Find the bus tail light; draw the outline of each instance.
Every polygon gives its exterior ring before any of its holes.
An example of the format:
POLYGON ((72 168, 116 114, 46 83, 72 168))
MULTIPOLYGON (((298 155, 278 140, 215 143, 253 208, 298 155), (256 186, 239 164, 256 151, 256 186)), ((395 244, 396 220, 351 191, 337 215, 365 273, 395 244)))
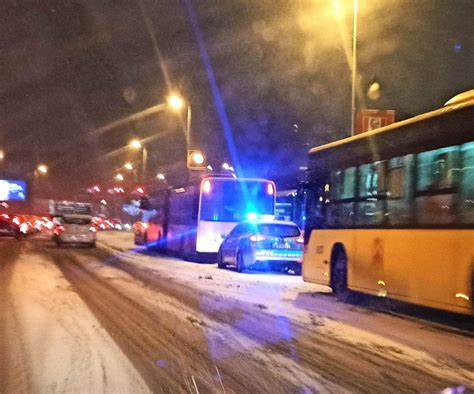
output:
POLYGON ((274 188, 273 184, 269 183, 268 185, 267 183, 267 194, 272 195, 274 194, 274 188))
POLYGON ((205 180, 202 185, 202 191, 206 193, 210 193, 211 189, 211 182, 209 180, 205 180))

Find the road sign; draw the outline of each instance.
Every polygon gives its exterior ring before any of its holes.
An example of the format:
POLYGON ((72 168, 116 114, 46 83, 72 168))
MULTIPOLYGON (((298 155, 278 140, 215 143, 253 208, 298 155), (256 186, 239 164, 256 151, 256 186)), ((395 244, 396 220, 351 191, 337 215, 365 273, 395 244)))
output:
POLYGON ((355 133, 358 134, 378 128, 386 126, 395 122, 395 111, 393 110, 362 109, 359 110, 357 110, 356 119, 356 128, 355 133))

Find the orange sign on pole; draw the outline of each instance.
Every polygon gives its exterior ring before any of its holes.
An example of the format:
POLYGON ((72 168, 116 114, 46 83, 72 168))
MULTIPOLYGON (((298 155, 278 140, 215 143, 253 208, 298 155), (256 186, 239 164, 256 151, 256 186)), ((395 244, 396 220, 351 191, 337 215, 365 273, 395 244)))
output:
POLYGON ((356 127, 355 134, 358 134, 388 125, 395 122, 395 111, 393 110, 362 109, 357 110, 356 117, 356 127))

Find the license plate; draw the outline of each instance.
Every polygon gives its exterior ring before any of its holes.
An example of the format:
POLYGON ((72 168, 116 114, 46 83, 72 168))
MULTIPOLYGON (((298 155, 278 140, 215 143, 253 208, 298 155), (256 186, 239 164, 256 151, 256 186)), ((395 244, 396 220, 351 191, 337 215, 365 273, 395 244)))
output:
POLYGON ((274 243, 273 248, 278 249, 291 249, 291 247, 290 243, 286 242, 282 243, 274 243))

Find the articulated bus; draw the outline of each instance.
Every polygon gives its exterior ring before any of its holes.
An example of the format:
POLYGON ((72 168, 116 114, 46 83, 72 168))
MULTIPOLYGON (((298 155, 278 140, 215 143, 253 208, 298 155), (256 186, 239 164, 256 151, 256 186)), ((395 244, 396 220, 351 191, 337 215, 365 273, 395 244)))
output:
POLYGON ((390 298, 427 307, 465 314, 473 314, 474 260, 474 89, 450 100, 443 108, 358 135, 311 149, 309 153, 309 188, 307 202, 306 242, 303 269, 304 280, 329 285, 337 296, 350 290, 390 298))
POLYGON ((274 217, 275 211, 275 198, 276 192, 275 185, 272 181, 261 179, 248 179, 219 176, 206 176, 201 180, 179 188, 174 188, 156 193, 145 200, 143 205, 145 222, 143 231, 136 233, 135 239, 136 243, 144 243, 150 248, 154 248, 178 255, 190 260, 199 260, 203 258, 215 260, 221 243, 225 237, 240 221, 258 216, 274 217))

